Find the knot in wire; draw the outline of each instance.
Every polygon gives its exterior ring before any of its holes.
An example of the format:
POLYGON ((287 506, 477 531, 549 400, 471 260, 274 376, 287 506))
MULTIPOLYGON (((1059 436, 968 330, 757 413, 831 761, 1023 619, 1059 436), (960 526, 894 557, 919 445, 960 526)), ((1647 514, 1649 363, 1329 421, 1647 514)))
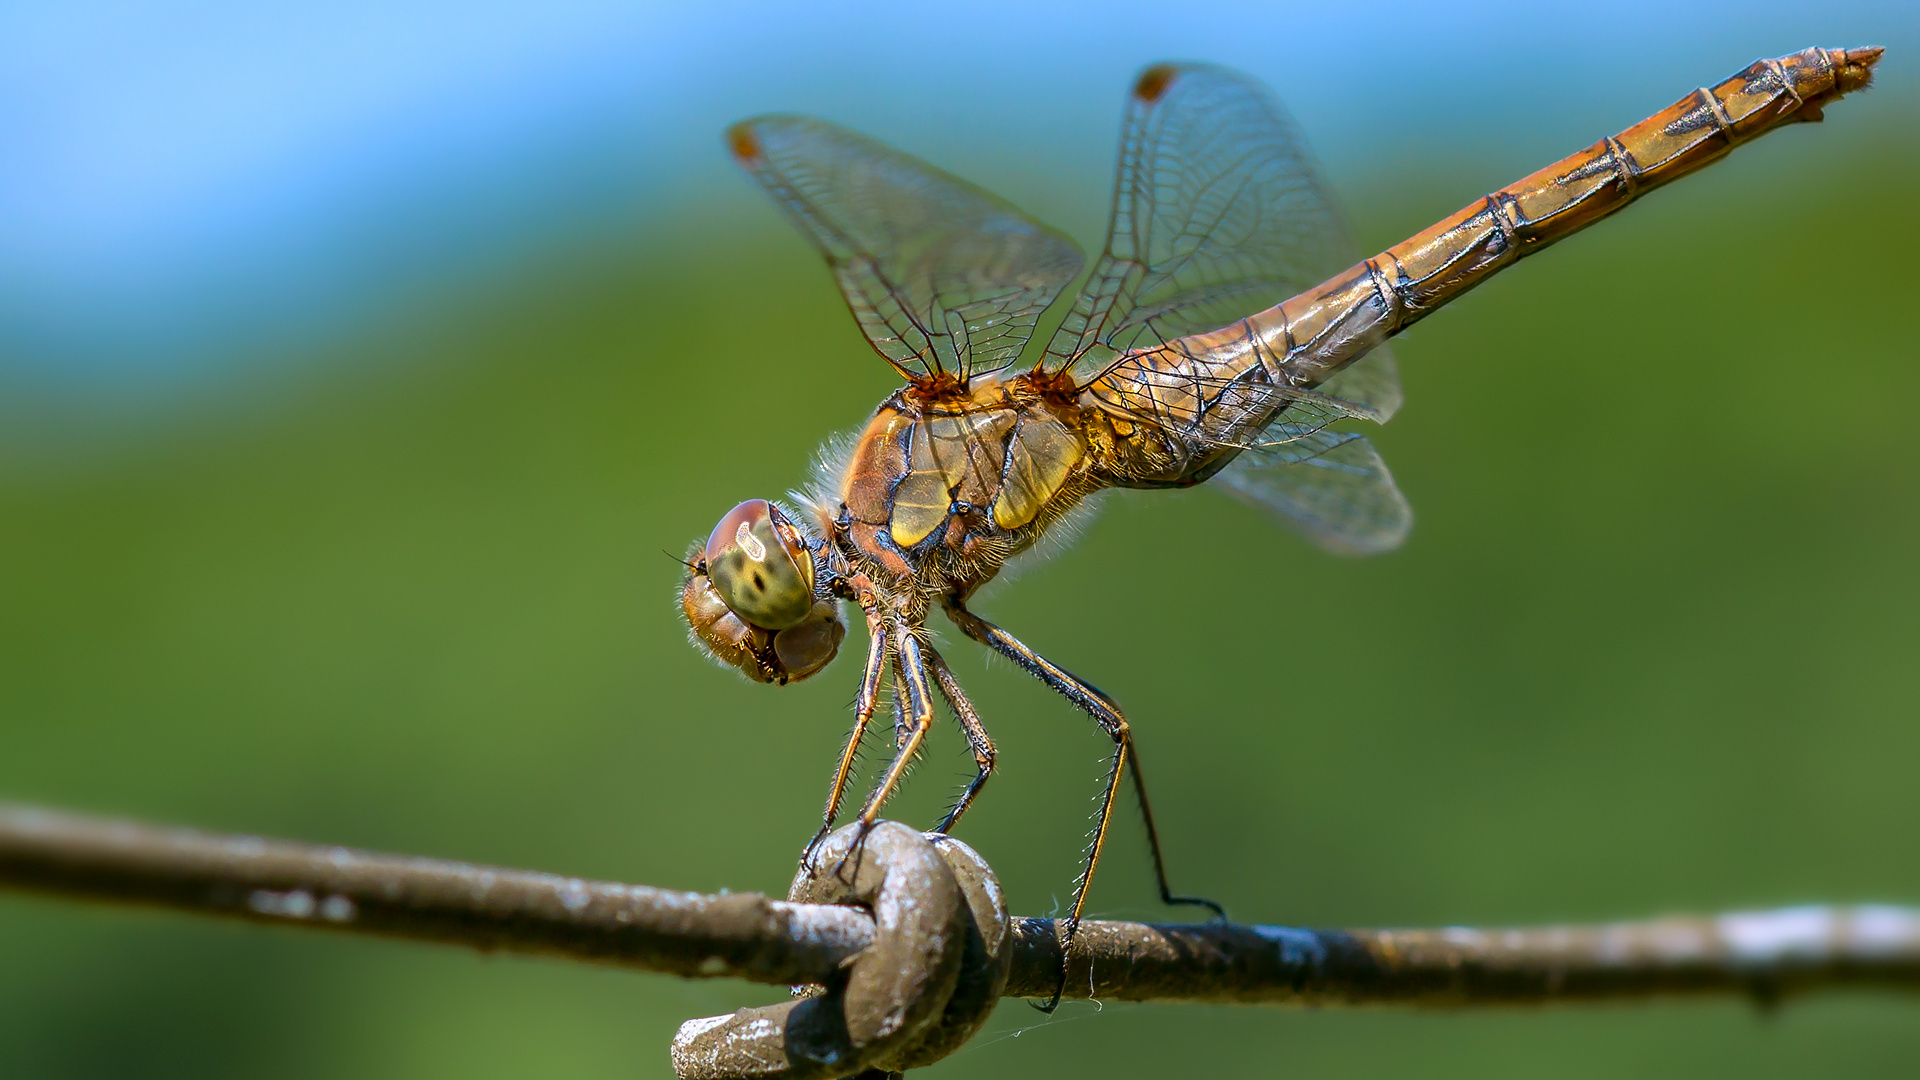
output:
POLYGON ((859 906, 874 917, 873 944, 854 956, 832 982, 790 1002, 685 1022, 672 1043, 671 1056, 676 1075, 685 1080, 820 1080, 872 1072, 894 1073, 935 1063, 967 1041, 983 1024, 1008 981, 1011 924, 999 886, 986 862, 967 845, 942 834, 923 834, 897 822, 881 821, 868 828, 855 823, 831 834, 795 878, 788 897, 793 902, 859 906))

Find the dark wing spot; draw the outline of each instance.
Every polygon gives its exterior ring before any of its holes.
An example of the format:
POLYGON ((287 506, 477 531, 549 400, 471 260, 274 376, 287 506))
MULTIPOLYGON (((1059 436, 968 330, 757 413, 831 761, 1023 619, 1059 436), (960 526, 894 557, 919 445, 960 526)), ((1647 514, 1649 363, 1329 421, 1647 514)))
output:
POLYGON ((1142 73, 1136 83, 1134 92, 1136 97, 1143 102, 1152 103, 1158 101, 1179 72, 1173 65, 1159 64, 1151 67, 1142 73))
POLYGON ((727 130, 727 137, 730 149, 734 156, 744 162, 749 163, 758 161, 761 156, 761 149, 757 137, 747 124, 735 124, 727 130))

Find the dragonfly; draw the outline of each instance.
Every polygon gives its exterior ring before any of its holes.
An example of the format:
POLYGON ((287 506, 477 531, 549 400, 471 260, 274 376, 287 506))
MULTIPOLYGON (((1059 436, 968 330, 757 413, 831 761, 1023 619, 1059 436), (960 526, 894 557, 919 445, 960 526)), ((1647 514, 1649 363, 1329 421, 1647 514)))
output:
POLYGON ((818 118, 772 114, 734 124, 725 137, 734 157, 823 255, 864 337, 906 384, 880 404, 862 431, 829 444, 811 487, 784 503, 758 498, 735 505, 688 554, 680 604, 696 646, 755 681, 785 685, 825 669, 845 637, 844 603, 862 614, 870 640, 849 734, 834 769, 820 829, 802 856, 803 867, 838 820, 858 751, 876 713, 891 698, 895 747, 857 819, 870 827, 926 743, 940 698, 966 736, 977 770, 935 829, 951 831, 995 772, 994 740, 925 629, 935 607, 967 637, 1010 660, 1092 718, 1114 747, 1061 939, 1063 959, 1073 945, 1124 778, 1131 776, 1163 902, 1222 908, 1171 890, 1130 723, 1117 701, 973 610, 971 597, 1013 559, 1070 530, 1098 492, 1212 485, 1264 510, 1323 549, 1352 555, 1389 551, 1407 537, 1413 513, 1372 443, 1344 422, 1386 423, 1403 398, 1386 340, 1508 266, 1785 123, 1820 120, 1824 105, 1868 85, 1882 49, 1813 49, 1762 61, 1467 207, 1375 257, 1360 259, 1294 122, 1262 83, 1226 67, 1158 63, 1137 76, 1125 107, 1108 238, 1089 271, 1076 243, 995 195, 882 143, 818 118))

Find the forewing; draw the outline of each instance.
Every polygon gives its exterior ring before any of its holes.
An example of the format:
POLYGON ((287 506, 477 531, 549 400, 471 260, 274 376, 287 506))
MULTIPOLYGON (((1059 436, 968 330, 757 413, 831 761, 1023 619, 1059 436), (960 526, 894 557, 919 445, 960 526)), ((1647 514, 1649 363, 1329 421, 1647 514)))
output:
MULTIPOLYGON (((1358 261, 1355 250, 1296 126, 1269 89, 1244 74, 1209 65, 1156 65, 1141 73, 1128 102, 1116 174, 1114 203, 1107 246, 1059 330, 1049 342, 1045 364, 1054 369, 1070 364, 1083 386, 1130 350, 1144 350, 1185 335, 1217 329, 1299 293, 1358 261)), ((1399 398, 1390 357, 1374 362, 1363 405, 1399 398)))
POLYGON ((797 116, 768 116, 745 121, 729 129, 729 144, 740 163, 779 203, 824 254, 861 329, 877 351, 910 379, 925 379, 945 370, 963 378, 1007 365, 1022 351, 1040 314, 1079 272, 1083 257, 1075 244, 996 196, 881 143, 824 121, 797 116))
MULTIPOLYGON (((1412 524, 1412 510, 1370 441, 1355 433, 1315 430, 1283 442, 1272 443, 1245 450, 1213 480, 1244 501, 1265 510, 1324 549, 1340 554, 1359 555, 1375 554, 1395 548, 1403 541, 1412 524)), ((1286 422, 1285 416, 1273 426, 1281 430, 1286 422)))

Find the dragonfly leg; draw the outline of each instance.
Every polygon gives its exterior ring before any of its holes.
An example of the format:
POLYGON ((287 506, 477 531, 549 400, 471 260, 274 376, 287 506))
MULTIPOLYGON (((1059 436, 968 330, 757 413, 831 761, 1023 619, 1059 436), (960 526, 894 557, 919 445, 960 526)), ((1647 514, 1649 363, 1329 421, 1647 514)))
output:
POLYGON ((995 747, 977 713, 944 660, 931 646, 924 646, 927 663, 934 675, 937 687, 949 705, 965 734, 976 761, 977 774, 961 793, 955 804, 935 828, 935 832, 948 833, 970 806, 992 774, 996 758, 995 747))
POLYGON ((824 810, 822 826, 803 851, 801 861, 803 866, 810 866, 813 855, 819 844, 833 830, 857 753, 877 706, 881 681, 889 651, 888 634, 877 610, 867 614, 870 645, 863 678, 855 704, 855 719, 836 769, 824 810))
POLYGON ((903 625, 895 627, 892 644, 894 676, 904 698, 911 727, 904 739, 899 741, 893 760, 863 807, 860 818, 863 825, 871 826, 917 755, 932 724, 933 712, 923 648, 911 629, 903 625))
POLYGON ((1090 885, 1103 850, 1122 774, 1131 765, 1142 817, 1145 824, 1161 900, 1170 905, 1204 906, 1224 920, 1225 910, 1209 899, 1174 895, 1167 882, 1164 860, 1129 725, 1117 705, 1101 691, 1042 657, 1012 635, 968 610, 959 598, 949 597, 944 603, 950 618, 970 637, 1005 656, 1089 714, 1114 741, 1116 749, 1101 798, 1085 867, 1075 884, 1074 899, 1062 945, 1063 964, 1060 984, 1043 1011, 1052 1011, 1060 999, 1066 975, 1064 962, 1078 929, 1090 885))
POLYGON ((892 682, 891 690, 894 716, 894 741, 896 750, 903 747, 914 731, 905 686, 898 678, 892 682))

